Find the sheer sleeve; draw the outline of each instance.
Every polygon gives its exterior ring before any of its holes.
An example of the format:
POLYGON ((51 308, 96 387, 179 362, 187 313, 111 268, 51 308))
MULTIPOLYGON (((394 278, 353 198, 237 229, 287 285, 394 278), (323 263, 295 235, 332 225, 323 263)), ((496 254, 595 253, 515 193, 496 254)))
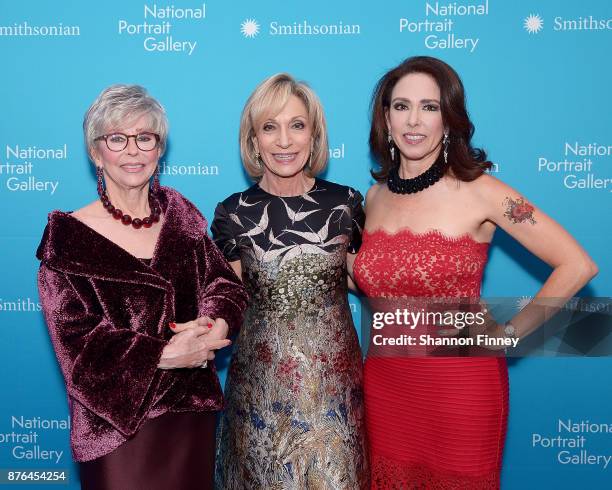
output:
POLYGON ((211 226, 211 230, 214 242, 221 251, 226 259, 230 262, 240 260, 240 252, 235 239, 233 222, 228 212, 222 203, 219 202, 215 210, 214 218, 211 226))
POLYGON ((365 222, 365 213, 362 205, 363 201, 363 197, 361 193, 355 189, 349 188, 349 206, 351 214, 351 227, 349 244, 347 251, 350 253, 357 253, 361 245, 362 239, 362 232, 365 222))

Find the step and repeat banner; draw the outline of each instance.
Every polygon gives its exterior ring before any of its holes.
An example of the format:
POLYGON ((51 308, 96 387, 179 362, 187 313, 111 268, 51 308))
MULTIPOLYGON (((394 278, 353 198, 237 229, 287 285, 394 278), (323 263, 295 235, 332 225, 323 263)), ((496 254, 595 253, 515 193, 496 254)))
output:
MULTIPOLYGON (((81 126, 84 112, 103 88, 116 83, 140 83, 166 107, 170 123, 169 145, 161 163, 161 183, 176 188, 193 201, 210 220, 217 201, 250 185, 239 158, 238 133, 240 112, 249 94, 260 81, 277 72, 288 72, 312 85, 324 104, 329 129, 330 159, 324 178, 355 187, 364 194, 373 182, 368 172, 374 165, 368 150, 370 96, 378 78, 408 56, 427 55, 441 58, 457 69, 465 84, 470 114, 476 127, 475 143, 485 148, 494 164, 492 174, 515 188, 568 229, 595 259, 601 272, 580 294, 584 297, 612 297, 612 262, 609 255, 612 187, 612 63, 612 3, 607 0, 518 1, 476 0, 313 1, 307 2, 194 0, 156 1, 0 0, 0 55, 3 67, 0 85, 0 199, 3 221, 0 231, 0 470, 49 470, 68 477, 54 482, 71 489, 79 486, 68 443, 69 421, 64 386, 47 334, 36 286, 36 250, 50 210, 75 210, 97 198, 95 176, 84 146, 81 126)), ((612 476, 612 360, 608 357, 580 356, 515 358, 509 361, 511 406, 502 477, 503 488, 609 488, 612 476)), ((493 241, 483 291, 485 296, 530 298, 549 274, 549 268, 500 231, 493 241)), ((356 323, 361 317, 359 299, 350 296, 356 323)), ((227 355, 218 362, 224 379, 227 355)), ((38 488, 43 482, 24 481, 24 485, 38 488)))

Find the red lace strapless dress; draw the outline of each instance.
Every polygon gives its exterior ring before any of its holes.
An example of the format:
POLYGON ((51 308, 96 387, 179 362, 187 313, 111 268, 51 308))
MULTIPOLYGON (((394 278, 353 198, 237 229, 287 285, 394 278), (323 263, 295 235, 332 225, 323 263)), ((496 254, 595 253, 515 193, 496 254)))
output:
MULTIPOLYGON (((497 489, 500 484, 500 474, 508 411, 508 378, 505 358, 489 357, 478 358, 424 357, 406 358, 369 356, 365 362, 364 381, 367 432, 369 439, 373 489, 497 489)), ((469 234, 454 239, 435 231, 419 234, 404 229, 394 235, 381 230, 363 234, 363 242, 354 265, 355 280, 368 297, 479 297, 483 270, 487 259, 488 244, 476 242, 469 234)))

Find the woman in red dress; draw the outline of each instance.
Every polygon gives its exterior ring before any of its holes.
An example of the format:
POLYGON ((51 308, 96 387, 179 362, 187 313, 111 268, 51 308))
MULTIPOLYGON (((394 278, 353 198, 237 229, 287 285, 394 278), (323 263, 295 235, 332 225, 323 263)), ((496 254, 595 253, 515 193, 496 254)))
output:
MULTIPOLYGON (((367 193, 366 220, 362 246, 354 264, 355 280, 368 297, 479 298, 489 243, 498 225, 554 269, 535 298, 570 298, 596 273, 596 266, 575 240, 559 225, 509 187, 485 172, 491 166, 484 152, 470 146, 474 129, 466 110, 463 86, 456 72, 444 62, 430 57, 411 57, 382 77, 374 93, 370 147, 381 168, 372 174, 378 182, 367 193)), ((505 357, 405 357, 369 354, 365 365, 365 400, 372 473, 372 488, 452 488, 487 489, 499 487, 508 411, 508 378, 505 357)), ((487 334, 498 339, 524 337, 543 321, 530 304, 506 324, 488 323, 487 334)))

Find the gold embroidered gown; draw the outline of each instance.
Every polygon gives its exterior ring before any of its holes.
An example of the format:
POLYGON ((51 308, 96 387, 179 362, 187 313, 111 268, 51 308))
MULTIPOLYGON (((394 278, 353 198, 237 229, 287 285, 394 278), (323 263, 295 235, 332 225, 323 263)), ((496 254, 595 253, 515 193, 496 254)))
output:
POLYGON ((244 282, 250 294, 250 306, 235 345, 225 390, 227 405, 221 419, 216 477, 218 489, 367 489, 369 475, 366 450, 362 390, 362 358, 348 303, 346 275, 346 252, 355 253, 359 247, 364 218, 361 195, 353 189, 317 179, 313 188, 302 196, 280 197, 266 193, 256 184, 244 192, 232 195, 217 206, 212 228, 214 240, 229 261, 241 260, 244 282))

